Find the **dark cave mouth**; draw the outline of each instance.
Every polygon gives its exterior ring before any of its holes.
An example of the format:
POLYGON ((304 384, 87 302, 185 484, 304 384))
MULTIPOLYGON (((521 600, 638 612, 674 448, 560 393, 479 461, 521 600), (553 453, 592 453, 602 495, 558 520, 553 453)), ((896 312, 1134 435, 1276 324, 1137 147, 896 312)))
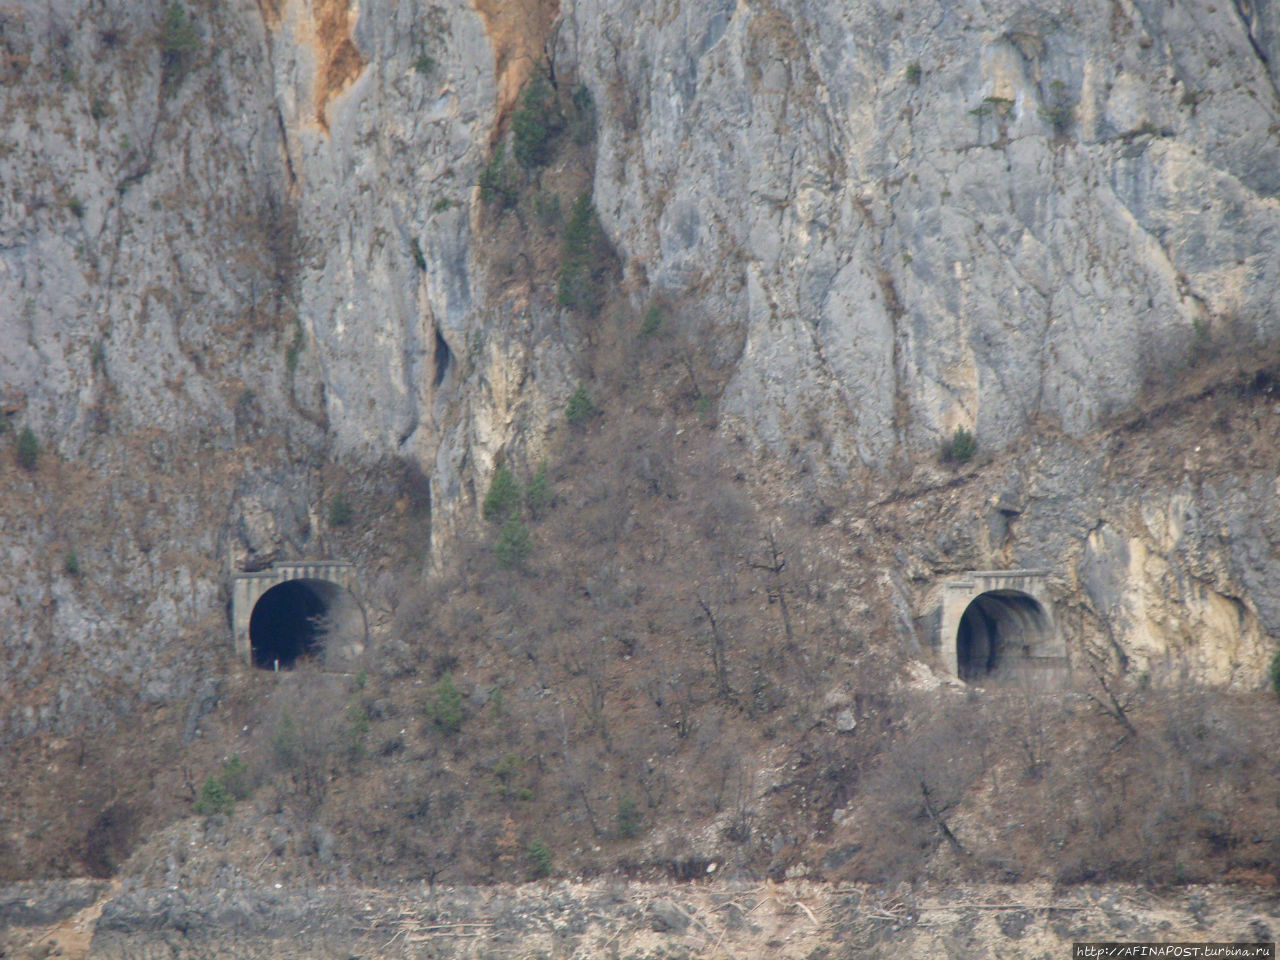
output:
POLYGON ((263 593, 252 610, 249 626, 251 661, 255 667, 268 670, 288 670, 304 659, 323 659, 334 641, 354 639, 363 642, 363 613, 350 593, 339 584, 317 579, 295 579, 280 583, 263 593))
POLYGON ((1015 673, 1020 666, 1026 664, 1050 634, 1051 626, 1045 608, 1036 600, 1027 594, 1011 590, 1000 590, 981 594, 970 602, 961 619, 956 639, 958 673, 961 680, 971 682, 1002 678, 1015 673))

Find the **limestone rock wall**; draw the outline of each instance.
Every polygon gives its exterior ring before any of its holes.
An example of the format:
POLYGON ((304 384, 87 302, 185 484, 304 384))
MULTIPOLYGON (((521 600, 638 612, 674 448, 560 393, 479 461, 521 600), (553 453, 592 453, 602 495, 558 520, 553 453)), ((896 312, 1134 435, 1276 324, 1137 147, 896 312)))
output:
POLYGON ((1132 401, 1152 368, 1200 348, 1207 338, 1274 337, 1280 151, 1276 89, 1262 52, 1273 42, 1276 14, 1260 6, 1248 18, 1231 4, 1134 2, 893 5, 886 3, 620 3, 575 5, 572 43, 608 110, 598 163, 597 203, 630 262, 660 291, 697 290, 696 304, 724 325, 723 349, 735 372, 726 406, 755 441, 781 451, 804 439, 814 418, 831 434, 834 459, 883 466, 908 453, 932 449, 959 424, 975 430, 987 447, 1001 447, 1043 415, 1079 435, 1132 401))

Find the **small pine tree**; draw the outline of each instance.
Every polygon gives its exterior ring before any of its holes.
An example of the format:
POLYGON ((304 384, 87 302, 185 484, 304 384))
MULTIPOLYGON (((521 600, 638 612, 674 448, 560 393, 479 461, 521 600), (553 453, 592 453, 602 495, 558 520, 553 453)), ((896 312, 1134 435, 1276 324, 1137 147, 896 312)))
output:
POLYGON ((200 47, 200 36, 195 24, 180 4, 175 2, 170 4, 166 11, 160 34, 160 46, 164 87, 171 89, 176 88, 183 80, 194 64, 195 56, 200 47))
POLYGON ((527 170, 543 166, 550 161, 552 139, 561 127, 561 119, 558 114, 554 93, 546 79, 540 72, 535 74, 522 94, 519 107, 512 119, 513 154, 518 163, 527 170))
POLYGON ((500 566, 508 569, 521 566, 527 558, 532 549, 531 537, 528 527, 517 517, 511 517, 503 524, 494 547, 495 554, 500 566))
POLYGON ((236 754, 224 762, 219 779, 235 800, 243 800, 248 798, 251 792, 248 764, 236 754))
POLYGON ((566 407, 566 417, 571 425, 578 426, 585 423, 596 412, 596 408, 585 386, 579 386, 569 398, 566 407))
POLYGON ((451 675, 446 674, 435 686, 427 703, 427 711, 429 719, 438 729, 447 734, 454 734, 460 731, 464 717, 461 692, 452 679, 451 675))
POLYGON ((642 828, 642 817, 638 806, 635 801, 628 796, 623 796, 618 802, 618 807, 615 819, 618 833, 622 838, 630 839, 639 835, 642 828))
POLYGON ((1270 668, 1270 678, 1273 689, 1280 696, 1280 650, 1278 650, 1271 661, 1270 668))
POLYGON ((39 444, 35 434, 29 426, 24 426, 17 439, 17 459, 19 466, 28 471, 35 471, 39 455, 39 444))
POLYGON ((561 253, 561 266, 557 284, 557 301, 559 305, 589 316, 597 315, 604 302, 605 284, 608 267, 607 254, 603 248, 603 239, 594 207, 588 194, 583 193, 575 202, 565 228, 561 253))
POLYGON ((195 800, 194 807, 196 812, 203 815, 211 815, 220 813, 229 815, 234 811, 235 799, 231 792, 223 781, 218 777, 210 775, 200 789, 195 800))
POLYGON ((949 461, 962 464, 968 462, 977 453, 977 438, 963 426, 958 426, 953 436, 945 451, 945 458, 949 461))
POLYGON ((546 844, 541 839, 534 839, 527 844, 525 852, 533 878, 543 878, 549 875, 552 869, 552 855, 546 844))
POLYGON ((332 499, 330 503, 329 514, 330 525, 335 527, 350 525, 352 518, 352 509, 344 494, 339 492, 332 499))
POLYGON ((505 467, 499 467, 494 473, 482 506, 482 512, 485 519, 492 522, 503 522, 515 514, 521 501, 521 492, 512 472, 505 467))
POLYGON ((550 488, 547 464, 544 460, 540 465, 526 488, 525 495, 525 501, 532 519, 538 520, 546 509, 550 499, 550 488))

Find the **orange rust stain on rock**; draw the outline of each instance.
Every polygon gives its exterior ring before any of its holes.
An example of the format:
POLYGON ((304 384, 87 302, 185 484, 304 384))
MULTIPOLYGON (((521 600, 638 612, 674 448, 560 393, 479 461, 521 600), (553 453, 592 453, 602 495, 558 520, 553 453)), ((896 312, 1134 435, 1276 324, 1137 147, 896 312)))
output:
POLYGON ((329 102, 347 88, 359 75, 365 64, 351 37, 355 17, 351 0, 313 0, 312 15, 315 28, 316 50, 316 72, 314 97, 317 122, 323 130, 328 131, 327 107, 329 102))
POLYGON ((274 29, 279 26, 282 20, 286 0, 258 0, 261 15, 269 28, 274 29))
POLYGON ((474 8, 481 16, 493 51, 498 92, 495 131, 515 103, 521 88, 537 64, 542 61, 559 11, 560 0, 473 0, 474 8))

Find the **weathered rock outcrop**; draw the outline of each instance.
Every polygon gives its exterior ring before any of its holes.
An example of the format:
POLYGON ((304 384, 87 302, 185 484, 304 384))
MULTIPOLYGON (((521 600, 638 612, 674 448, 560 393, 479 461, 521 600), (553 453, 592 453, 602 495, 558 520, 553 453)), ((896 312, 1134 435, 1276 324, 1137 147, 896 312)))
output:
POLYGON ((132 890, 108 902, 97 925, 90 957, 201 956, 215 946, 220 957, 258 956, 265 949, 284 959, 376 952, 396 956, 424 949, 461 958, 486 956, 505 949, 552 950, 571 957, 596 956, 613 947, 623 954, 660 952, 671 957, 701 957, 723 952, 742 958, 870 955, 889 958, 1055 955, 1074 942, 1112 939, 1198 942, 1269 941, 1276 919, 1272 900, 1245 892, 1194 888, 1164 896, 1121 886, 1081 888, 1062 895, 1045 886, 960 887, 938 896, 909 893, 894 897, 868 888, 807 884, 650 886, 563 883, 550 887, 511 886, 438 890, 297 892, 251 889, 211 892, 132 890))

